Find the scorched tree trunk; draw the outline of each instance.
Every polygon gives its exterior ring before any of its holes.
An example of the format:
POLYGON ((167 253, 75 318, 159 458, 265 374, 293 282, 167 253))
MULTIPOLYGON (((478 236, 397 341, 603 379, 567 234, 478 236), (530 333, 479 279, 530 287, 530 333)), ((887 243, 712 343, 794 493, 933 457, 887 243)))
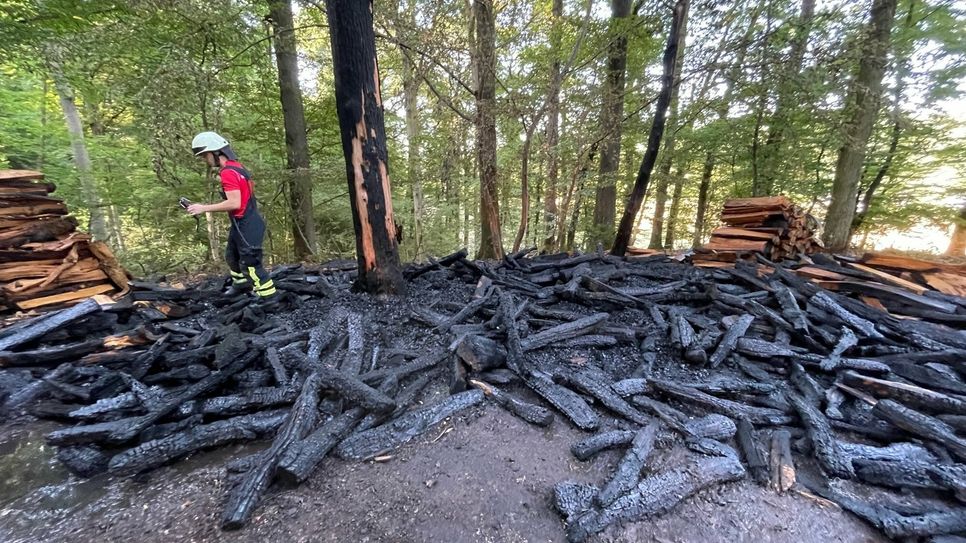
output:
POLYGON ((326 4, 330 30, 337 108, 347 171, 348 187, 355 231, 359 274, 356 286, 363 291, 382 293, 399 293, 404 287, 399 261, 395 222, 393 216, 384 121, 374 37, 372 0, 327 0, 326 4))

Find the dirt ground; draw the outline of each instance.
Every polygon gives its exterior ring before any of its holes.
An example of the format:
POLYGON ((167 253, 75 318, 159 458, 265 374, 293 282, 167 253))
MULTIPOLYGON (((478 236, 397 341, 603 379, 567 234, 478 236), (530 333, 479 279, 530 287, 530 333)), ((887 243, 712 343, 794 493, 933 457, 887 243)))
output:
MULTIPOLYGON (((227 480, 222 464, 231 458, 253 452, 251 444, 203 454, 154 472, 145 480, 95 478, 86 482, 62 475, 48 448, 33 440, 41 435, 34 426, 16 448, 0 448, 0 480, 9 485, 40 483, 0 507, 0 540, 8 543, 112 541, 165 542, 175 541, 408 542, 565 542, 564 524, 551 504, 552 485, 565 479, 601 483, 620 456, 611 450, 596 461, 581 463, 570 455, 568 446, 585 434, 558 420, 546 431, 537 430, 490 404, 451 420, 400 450, 386 463, 354 463, 328 459, 307 483, 295 489, 272 491, 248 526, 237 532, 222 532, 218 527, 227 480)), ((702 492, 659 519, 610 528, 593 541, 620 543, 638 542, 884 542, 878 533, 851 516, 796 495, 780 496, 746 481, 702 492)), ((660 451, 655 468, 671 463, 676 451, 660 451)), ((1 435, 23 435, 26 429, 9 429, 1 435)))

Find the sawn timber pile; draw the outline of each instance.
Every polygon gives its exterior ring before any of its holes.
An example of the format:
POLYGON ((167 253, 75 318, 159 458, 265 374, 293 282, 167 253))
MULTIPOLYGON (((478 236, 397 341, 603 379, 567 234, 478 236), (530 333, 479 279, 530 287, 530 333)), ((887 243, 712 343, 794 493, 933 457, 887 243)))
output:
POLYGON ((56 189, 53 184, 43 182, 43 173, 24 170, 0 170, 0 312, 16 309, 25 310, 56 307, 73 304, 96 295, 123 296, 128 290, 128 277, 107 245, 99 241, 92 241, 89 235, 77 231, 77 220, 71 216, 63 200, 49 195, 56 189))
MULTIPOLYGON (((744 264, 733 270, 704 270, 660 256, 622 259, 603 254, 527 256, 519 252, 498 263, 470 261, 464 251, 407 271, 411 295, 379 306, 349 292, 350 271, 276 270, 277 284, 289 286, 288 307, 264 316, 244 300, 217 300, 203 288, 137 290, 132 295, 151 298, 151 308, 168 303, 184 309, 146 321, 143 307, 111 308, 71 320, 63 316, 48 329, 0 331, 0 345, 6 353, 32 353, 32 368, 5 370, 3 378, 25 380, 3 399, 6 410, 29 408, 34 414, 72 423, 48 436, 67 468, 86 477, 105 471, 119 475, 142 473, 201 449, 260 438, 271 442, 263 452, 229 462, 223 527, 243 526, 269 488, 299 484, 330 454, 352 462, 391 457, 391 451, 434 429, 439 422, 488 401, 537 426, 570 423, 588 434, 571 448, 578 461, 594 461, 605 448, 625 450, 611 476, 595 485, 566 480, 545 491, 566 520, 569 540, 583 541, 615 524, 661 515, 702 489, 747 477, 778 492, 800 492, 835 502, 896 540, 966 532, 966 338, 961 325, 900 318, 804 279, 776 263, 744 264), (89 327, 106 315, 120 316, 103 331, 116 335, 137 325, 157 340, 79 361, 71 357, 40 363, 38 350, 64 348, 65 328, 89 327), (655 470, 654 454, 669 447, 688 451, 678 465, 655 470), (444 385, 452 395, 420 406, 425 391, 444 385)), ((958 313, 966 310, 964 298, 948 297, 958 313)))

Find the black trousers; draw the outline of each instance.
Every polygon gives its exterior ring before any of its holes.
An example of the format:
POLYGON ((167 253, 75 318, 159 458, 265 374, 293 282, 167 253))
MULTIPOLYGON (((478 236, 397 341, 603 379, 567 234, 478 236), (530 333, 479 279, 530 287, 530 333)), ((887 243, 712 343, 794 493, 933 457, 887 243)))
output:
POLYGON ((231 227, 225 254, 227 263, 231 271, 232 280, 236 288, 250 288, 259 296, 270 296, 276 294, 276 289, 272 280, 262 264, 263 253, 262 246, 266 230, 265 222, 257 210, 248 210, 242 218, 231 218, 231 227))

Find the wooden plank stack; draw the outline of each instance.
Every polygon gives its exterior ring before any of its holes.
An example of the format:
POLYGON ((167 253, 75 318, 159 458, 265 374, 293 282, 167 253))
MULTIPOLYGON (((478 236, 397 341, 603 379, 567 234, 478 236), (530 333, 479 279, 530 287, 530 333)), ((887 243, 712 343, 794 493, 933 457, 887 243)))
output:
POLYGON ((723 226, 713 231, 709 242, 694 257, 694 262, 733 262, 745 254, 759 253, 772 260, 780 260, 800 254, 808 254, 820 248, 819 242, 813 237, 817 222, 785 196, 742 198, 726 200, 721 215, 723 226))
POLYGON ((43 182, 43 173, 26 170, 0 170, 0 311, 56 307, 73 304, 95 295, 122 295, 128 291, 128 275, 118 263, 108 246, 77 230, 77 220, 70 215, 64 201, 50 195, 55 189, 54 184, 43 182))

